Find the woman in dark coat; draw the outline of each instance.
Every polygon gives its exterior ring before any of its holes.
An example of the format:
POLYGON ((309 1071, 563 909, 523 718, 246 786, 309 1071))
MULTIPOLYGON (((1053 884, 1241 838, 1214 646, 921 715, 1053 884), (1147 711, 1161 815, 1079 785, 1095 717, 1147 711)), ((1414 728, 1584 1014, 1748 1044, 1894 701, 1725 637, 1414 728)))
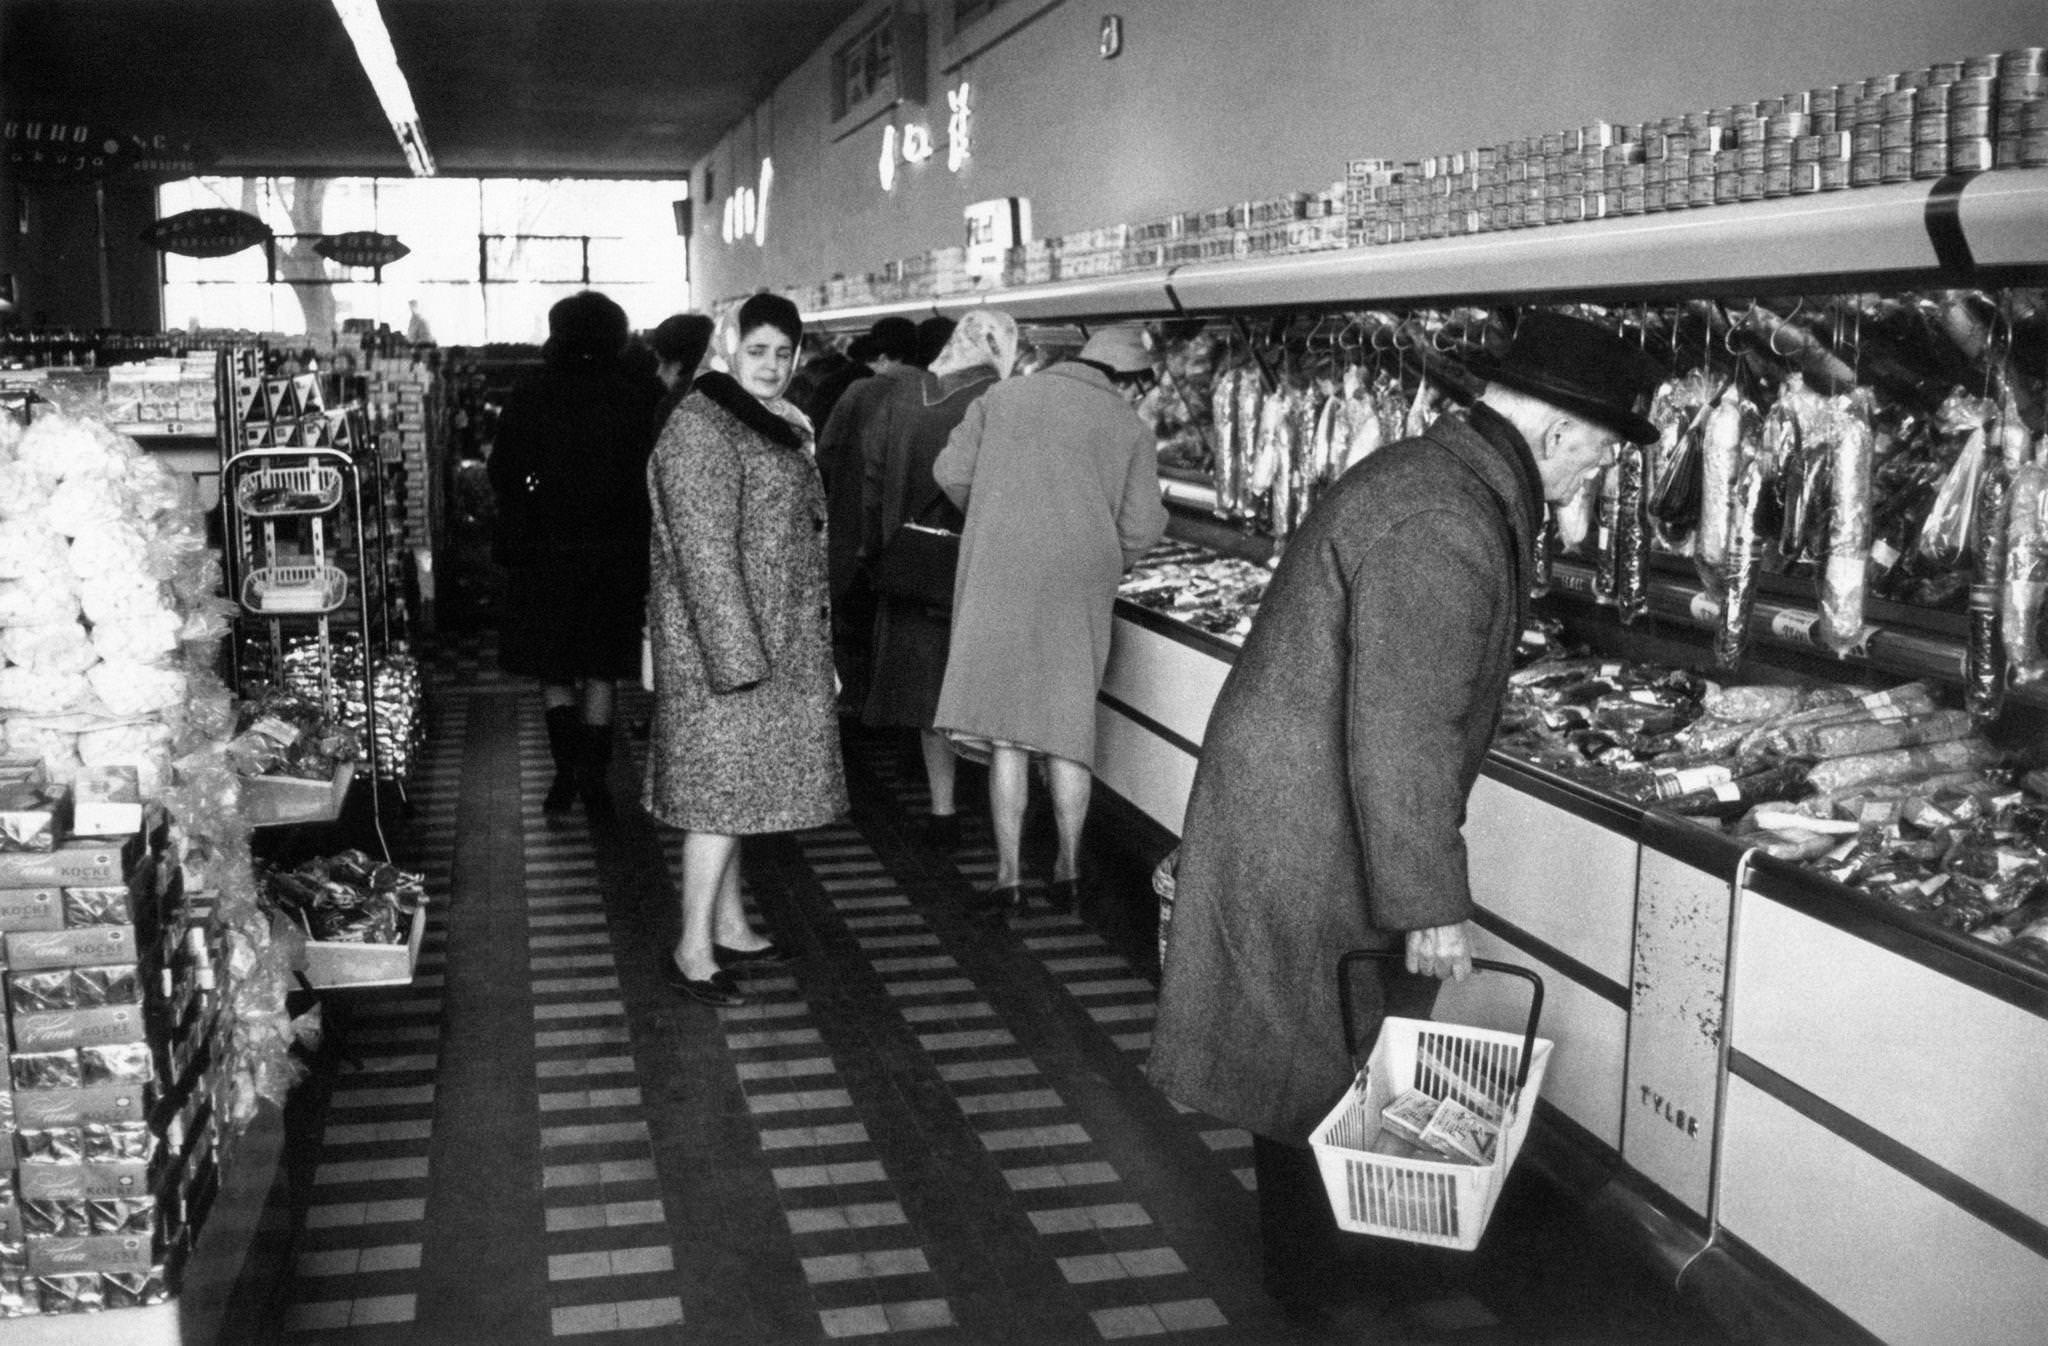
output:
POLYGON ((744 1002, 726 967, 780 961, 785 951, 749 926, 739 900, 739 836, 822 826, 845 813, 847 802, 838 741, 826 582, 825 502, 803 414, 784 399, 802 326, 793 304, 765 293, 748 300, 720 327, 718 349, 731 372, 706 373, 663 428, 647 474, 655 503, 650 616, 656 708, 644 803, 657 822, 684 830, 681 937, 662 969, 671 987, 703 1003, 729 1007, 744 1002))
POLYGON ((588 809, 601 812, 610 803, 605 778, 611 755, 615 680, 636 675, 647 574, 648 503, 645 482, 659 384, 630 374, 623 360, 629 329, 623 309, 603 295, 585 290, 552 307, 543 367, 518 384, 500 417, 487 472, 497 499, 497 557, 510 571, 500 635, 500 666, 508 673, 540 680, 556 774, 543 806, 552 813, 569 809, 580 789, 588 809))
MULTIPOLYGON (((970 405, 1014 367, 1018 342, 1016 322, 998 309, 970 310, 926 373, 895 386, 877 421, 866 458, 861 554, 875 559, 903 523, 914 520, 957 531, 964 518, 935 482, 931 467, 970 405)), ((881 596, 874 625, 873 666, 862 719, 868 726, 918 729, 932 802, 928 841, 947 851, 959 845, 960 829, 955 800, 955 757, 948 739, 933 726, 944 675, 951 626, 950 613, 912 600, 881 596)))

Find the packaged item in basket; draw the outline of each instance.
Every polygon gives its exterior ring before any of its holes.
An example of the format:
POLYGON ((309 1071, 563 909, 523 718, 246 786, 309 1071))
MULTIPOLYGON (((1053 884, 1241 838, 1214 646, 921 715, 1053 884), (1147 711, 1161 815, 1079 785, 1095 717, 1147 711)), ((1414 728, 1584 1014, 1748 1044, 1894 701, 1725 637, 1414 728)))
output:
POLYGON ((62 890, 63 924, 69 928, 132 925, 134 920, 132 892, 125 886, 66 888, 62 890))
POLYGON ((25 1200, 20 1203, 22 1231, 26 1234, 41 1236, 68 1237, 83 1236, 91 1231, 87 1202, 80 1200, 25 1200))
POLYGON ((100 1273, 84 1273, 34 1276, 33 1281, 38 1293, 41 1312, 47 1314, 94 1312, 106 1306, 100 1273))
POLYGON ((1396 1096, 1382 1111, 1382 1119, 1386 1130, 1403 1139, 1421 1145, 1424 1134, 1434 1117, 1438 1106, 1437 1100, 1418 1090, 1408 1089, 1396 1096))
POLYGON ((1499 1126, 1452 1099, 1446 1099, 1439 1105, 1421 1137, 1421 1142, 1451 1157, 1482 1165, 1492 1163, 1498 1147, 1499 1126))
POLYGON ((81 1066, 82 1084, 86 1086, 115 1085, 138 1085, 149 1082, 153 1076, 150 1045, 145 1042, 128 1042, 83 1047, 77 1050, 81 1066))
POLYGON ((80 1058, 75 1048, 48 1051, 16 1052, 11 1056, 10 1065, 14 1088, 21 1090, 76 1088, 82 1084, 80 1058))

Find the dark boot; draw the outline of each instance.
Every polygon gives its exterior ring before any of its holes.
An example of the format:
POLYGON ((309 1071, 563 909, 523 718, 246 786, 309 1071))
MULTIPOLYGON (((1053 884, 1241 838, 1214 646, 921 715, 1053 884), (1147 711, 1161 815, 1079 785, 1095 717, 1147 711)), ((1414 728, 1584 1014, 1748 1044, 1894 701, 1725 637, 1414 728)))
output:
POLYGON ((613 725, 585 725, 581 726, 581 751, 576 764, 576 772, 586 812, 593 818, 609 818, 614 813, 608 778, 613 748, 613 725))
POLYGON ((577 792, 577 764, 585 736, 579 708, 572 705, 550 708, 544 713, 550 748, 555 768, 555 776, 543 803, 543 810, 550 813, 566 812, 574 805, 577 792))

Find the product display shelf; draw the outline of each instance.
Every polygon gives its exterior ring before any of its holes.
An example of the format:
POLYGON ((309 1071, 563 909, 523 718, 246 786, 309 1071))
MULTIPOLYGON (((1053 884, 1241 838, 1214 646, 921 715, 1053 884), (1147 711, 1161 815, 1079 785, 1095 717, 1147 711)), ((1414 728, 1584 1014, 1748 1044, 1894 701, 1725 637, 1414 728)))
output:
POLYGON ((1229 310, 1433 303, 1509 299, 1529 302, 1816 290, 1842 291, 1873 285, 2000 283, 2048 268, 2048 169, 2016 169, 1682 211, 1668 211, 1572 224, 1242 261, 1188 263, 1167 269, 807 313, 806 321, 833 331, 865 326, 882 316, 954 315, 985 304, 1024 319, 1155 318, 1229 310))
MULTIPOLYGON (((229 592, 242 604, 237 626, 266 649, 272 677, 285 668, 290 638, 309 634, 317 658, 318 689, 324 705, 359 699, 364 713, 363 738, 370 819, 386 859, 390 850, 383 836, 375 680, 376 656, 391 647, 388 571, 383 539, 389 533, 376 454, 356 452, 368 439, 361 415, 352 408, 345 419, 347 445, 244 447, 252 437, 242 419, 260 357, 253 351, 223 353, 221 501, 229 592), (338 656, 342 645, 352 648, 350 687, 339 687, 338 656), (267 501, 258 511, 246 507, 253 499, 267 501)), ((239 641, 231 669, 238 687, 245 676, 245 649, 239 641)))

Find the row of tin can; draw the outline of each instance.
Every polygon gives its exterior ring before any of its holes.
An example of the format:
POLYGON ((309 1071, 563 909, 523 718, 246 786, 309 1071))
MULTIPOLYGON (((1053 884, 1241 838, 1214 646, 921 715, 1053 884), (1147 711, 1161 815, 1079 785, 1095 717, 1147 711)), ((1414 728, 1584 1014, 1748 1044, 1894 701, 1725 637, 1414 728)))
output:
POLYGON ((1353 161, 1346 183, 1352 242, 1380 243, 1731 203, 2015 167, 2048 167, 2048 48, 2025 48, 1634 125, 1601 123, 1401 165, 1379 160, 1353 161))

